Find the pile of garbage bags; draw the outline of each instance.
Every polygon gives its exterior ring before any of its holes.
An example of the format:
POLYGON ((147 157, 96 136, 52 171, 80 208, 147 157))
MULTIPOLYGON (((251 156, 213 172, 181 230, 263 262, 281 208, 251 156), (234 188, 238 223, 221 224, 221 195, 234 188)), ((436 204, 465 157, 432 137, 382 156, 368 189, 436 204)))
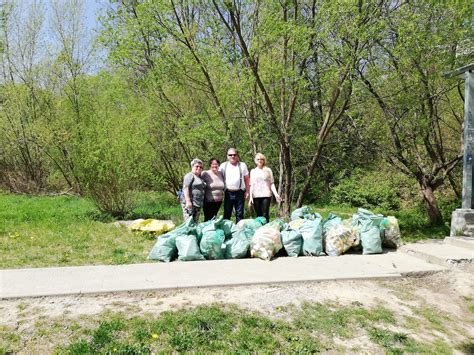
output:
POLYGON ((191 218, 175 229, 159 237, 149 254, 148 259, 169 262, 176 259, 183 261, 200 260, 231 259, 244 258, 250 256, 270 261, 283 248, 287 255, 292 257, 305 256, 338 256, 344 254, 350 249, 362 250, 362 254, 376 254, 382 252, 382 247, 395 248, 401 245, 400 232, 397 219, 391 216, 387 217, 379 214, 375 214, 368 210, 359 208, 352 218, 344 219, 331 213, 325 220, 319 213, 313 211, 310 207, 304 206, 292 212, 290 222, 286 223, 281 219, 277 219, 269 223, 262 217, 241 220, 236 224, 221 217, 196 225, 191 218))

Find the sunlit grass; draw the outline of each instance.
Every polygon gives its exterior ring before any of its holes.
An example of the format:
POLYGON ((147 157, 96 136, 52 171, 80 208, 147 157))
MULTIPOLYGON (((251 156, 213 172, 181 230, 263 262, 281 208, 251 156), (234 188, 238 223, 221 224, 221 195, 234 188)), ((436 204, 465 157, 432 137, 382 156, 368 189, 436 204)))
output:
MULTIPOLYGON (((445 353, 450 351, 450 346, 438 340, 432 343, 421 343, 410 336, 411 330, 394 332, 390 328, 395 322, 395 316, 392 311, 380 306, 373 308, 365 308, 359 305, 343 306, 336 304, 306 303, 300 306, 283 307, 277 310, 276 318, 270 318, 258 312, 241 309, 236 306, 218 304, 164 312, 157 316, 106 312, 98 316, 77 320, 63 317, 44 321, 36 324, 33 334, 20 334, 14 329, 1 329, 4 339, 2 346, 4 351, 19 351, 26 348, 40 347, 46 340, 55 352, 61 354, 78 354, 91 353, 106 354, 115 353, 138 354, 184 352, 212 353, 216 352, 257 353, 282 353, 334 351, 339 352, 350 351, 340 344, 340 340, 366 335, 372 344, 364 344, 370 352, 407 353, 445 353)), ((429 332, 430 322, 426 327, 429 332)))
MULTIPOLYGON (((60 196, 52 197, 8 194, 0 192, 0 251, 3 255, 0 259, 0 268, 82 265, 89 264, 121 264, 145 262, 148 253, 154 243, 154 238, 131 233, 125 228, 118 228, 112 225, 113 217, 100 213, 90 200, 73 196, 60 196)), ((130 219, 143 218, 172 219, 177 224, 182 223, 181 207, 175 197, 167 193, 142 192, 136 194, 136 206, 125 218, 130 219)), ((449 234, 448 226, 433 227, 427 226, 425 217, 414 211, 400 211, 392 213, 399 218, 403 242, 409 242, 429 238, 441 238, 449 234)), ((357 209, 343 206, 314 206, 314 210, 326 218, 329 213, 334 213, 344 218, 350 218, 357 209)), ((275 204, 271 210, 271 218, 275 219, 278 215, 275 204)), ((250 211, 246 208, 246 218, 252 217, 250 211)), ((374 211, 388 215, 393 212, 374 211)))
MULTIPOLYGON (((149 251, 154 244, 155 240, 144 235, 130 233, 126 228, 113 226, 107 216, 101 215, 91 202, 86 199, 72 196, 64 196, 50 197, 4 194, 0 194, 0 252, 2 256, 0 260, 0 268, 80 265, 89 264, 120 264, 144 262, 149 251)), ((142 204, 138 203, 137 210, 131 218, 137 217, 171 219, 177 221, 181 218, 179 206, 173 206, 165 196, 161 197, 157 194, 149 194, 142 204), (159 203, 164 200, 167 204, 159 203)))

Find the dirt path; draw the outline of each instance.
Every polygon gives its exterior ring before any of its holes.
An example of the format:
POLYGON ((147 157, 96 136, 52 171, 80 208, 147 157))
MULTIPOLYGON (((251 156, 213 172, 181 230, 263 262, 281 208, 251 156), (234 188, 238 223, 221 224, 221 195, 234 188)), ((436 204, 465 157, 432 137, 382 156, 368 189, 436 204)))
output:
MULTIPOLYGON (((278 309, 289 304, 300 304, 305 301, 312 302, 336 304, 343 306, 356 305, 368 308, 382 306, 393 311, 397 318, 404 321, 398 325, 394 325, 394 329, 406 332, 418 340, 431 342, 441 339, 454 347, 460 343, 468 343, 467 349, 473 349, 474 339, 474 277, 471 269, 444 272, 424 277, 382 281, 332 281, 303 284, 263 285, 236 287, 190 289, 169 291, 59 297, 45 297, 41 298, 0 301, 0 326, 12 328, 23 334, 33 333, 38 320, 53 319, 57 317, 80 318, 93 316, 107 310, 135 315, 144 314, 156 315, 164 311, 193 307, 197 305, 216 303, 235 304, 242 308, 259 312, 270 317, 279 317, 278 309), (405 324, 407 319, 417 320, 419 329, 409 329, 405 324)), ((354 340, 359 345, 363 347, 364 339, 354 340)))

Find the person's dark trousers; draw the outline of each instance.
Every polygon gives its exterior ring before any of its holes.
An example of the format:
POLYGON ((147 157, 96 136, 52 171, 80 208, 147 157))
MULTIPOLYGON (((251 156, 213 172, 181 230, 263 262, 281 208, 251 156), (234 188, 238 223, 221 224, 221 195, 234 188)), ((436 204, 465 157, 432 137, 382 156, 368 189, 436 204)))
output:
POLYGON ((234 191, 230 191, 226 190, 225 192, 224 205, 224 219, 230 219, 232 215, 233 210, 235 207, 236 217, 236 223, 237 223, 244 218, 244 210, 245 194, 243 190, 234 191))
POLYGON ((206 221, 210 220, 217 215, 222 203, 222 201, 218 201, 220 202, 204 202, 203 208, 204 214, 204 221, 206 221))
POLYGON ((257 216, 258 217, 262 216, 266 218, 268 224, 269 220, 269 210, 271 201, 271 197, 264 197, 262 198, 253 198, 254 208, 255 211, 257 216))

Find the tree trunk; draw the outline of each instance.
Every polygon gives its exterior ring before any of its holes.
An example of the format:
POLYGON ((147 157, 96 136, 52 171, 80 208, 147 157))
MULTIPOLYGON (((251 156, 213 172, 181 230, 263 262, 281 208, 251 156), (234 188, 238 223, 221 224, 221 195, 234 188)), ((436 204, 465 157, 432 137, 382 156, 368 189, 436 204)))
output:
POLYGON ((279 206, 279 217, 289 217, 291 210, 292 184, 292 165, 290 152, 290 148, 288 142, 282 141, 280 144, 280 151, 279 164, 280 168, 279 181, 278 192, 281 197, 283 201, 279 206))
POLYGON ((440 211, 434 194, 434 190, 429 186, 425 186, 421 185, 421 190, 427 211, 429 219, 431 225, 438 225, 442 224, 442 216, 440 211))

